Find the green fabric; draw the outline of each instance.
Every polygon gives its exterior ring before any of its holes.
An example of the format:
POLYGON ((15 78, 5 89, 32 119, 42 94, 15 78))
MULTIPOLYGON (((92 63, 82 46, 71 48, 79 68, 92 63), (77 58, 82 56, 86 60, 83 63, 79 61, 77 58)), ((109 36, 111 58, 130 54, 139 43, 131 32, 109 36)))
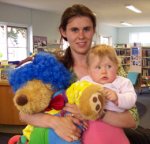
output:
POLYGON ((78 79, 75 73, 74 72, 72 66, 69 70, 72 74, 71 84, 77 81, 78 79))
POLYGON ((127 74, 121 64, 118 69, 118 75, 125 77, 127 77, 127 74))
POLYGON ((50 129, 46 128, 43 128, 35 127, 32 132, 30 138, 29 144, 47 144, 49 143, 48 139, 49 141, 48 136, 48 130, 50 129))
POLYGON ((139 124, 139 116, 136 105, 135 107, 134 107, 131 109, 129 111, 133 117, 136 122, 136 129, 139 124))
POLYGON ((20 139, 21 139, 21 144, 26 144, 27 143, 27 139, 23 134, 20 139))

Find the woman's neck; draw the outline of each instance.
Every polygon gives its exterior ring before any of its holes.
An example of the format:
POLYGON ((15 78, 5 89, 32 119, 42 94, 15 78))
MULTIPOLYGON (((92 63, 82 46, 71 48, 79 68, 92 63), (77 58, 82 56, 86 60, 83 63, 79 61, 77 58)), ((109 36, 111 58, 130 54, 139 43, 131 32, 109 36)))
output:
POLYGON ((77 57, 74 57, 74 63, 73 70, 76 75, 78 79, 80 79, 84 76, 88 74, 88 69, 86 61, 86 55, 81 55, 77 57))

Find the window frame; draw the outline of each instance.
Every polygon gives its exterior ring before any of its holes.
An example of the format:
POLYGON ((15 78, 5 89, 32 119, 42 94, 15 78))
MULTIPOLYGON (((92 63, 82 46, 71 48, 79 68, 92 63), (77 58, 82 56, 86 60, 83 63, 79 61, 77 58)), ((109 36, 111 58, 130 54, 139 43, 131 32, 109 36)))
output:
MULTIPOLYGON (((26 57, 30 55, 32 52, 33 54, 33 37, 32 30, 32 26, 25 25, 21 24, 17 24, 9 23, 0 22, 0 26, 5 26, 6 28, 6 47, 7 55, 6 53, 7 57, 4 59, 1 60, 5 60, 9 61, 8 50, 8 42, 7 29, 8 27, 21 28, 25 28, 27 30, 26 33, 27 34, 26 37, 26 57)), ((19 62, 21 59, 18 59, 19 62)), ((12 60, 15 61, 17 60, 12 60)))

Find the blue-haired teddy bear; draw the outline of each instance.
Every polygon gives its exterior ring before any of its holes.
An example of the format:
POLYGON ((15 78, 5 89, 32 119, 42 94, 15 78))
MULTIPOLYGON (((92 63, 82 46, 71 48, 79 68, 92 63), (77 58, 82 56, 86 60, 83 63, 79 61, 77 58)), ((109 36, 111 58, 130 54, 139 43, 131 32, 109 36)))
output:
MULTIPOLYGON (((44 52, 39 52, 41 53, 36 54, 30 63, 25 64, 11 71, 9 75, 9 82, 15 94, 13 99, 14 103, 18 110, 24 113, 31 114, 42 112, 60 116, 64 116, 64 112, 62 109, 67 101, 72 104, 77 104, 83 115, 84 119, 94 120, 101 117, 105 101, 103 97, 102 88, 99 86, 85 81, 83 82, 75 82, 70 87, 71 78, 72 80, 72 75, 58 59, 52 54, 44 52), (95 98, 95 95, 97 95, 99 109, 96 109, 97 103, 92 102, 92 98, 95 98), (76 92, 74 91, 76 88, 76 92)), ((77 140, 73 142, 68 142, 59 137, 54 131, 53 129, 49 128, 45 128, 35 127, 28 124, 23 131, 23 136, 15 136, 10 139, 8 144, 28 144, 26 143, 33 144, 81 144, 81 140, 77 140)))

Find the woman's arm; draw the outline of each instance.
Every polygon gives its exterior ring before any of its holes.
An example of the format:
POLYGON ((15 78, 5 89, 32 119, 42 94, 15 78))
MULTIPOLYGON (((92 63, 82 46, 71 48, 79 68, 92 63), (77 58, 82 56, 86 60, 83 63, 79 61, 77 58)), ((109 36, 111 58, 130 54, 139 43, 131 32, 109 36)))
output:
POLYGON ((122 112, 120 113, 111 111, 107 111, 104 117, 103 116, 103 121, 109 124, 117 127, 126 128, 136 128, 136 121, 132 115, 129 111, 122 112))
POLYGON ((139 122, 139 117, 138 113, 137 108, 135 105, 133 108, 122 113, 119 113, 110 111, 106 112, 106 115, 104 116, 103 121, 107 123, 118 127, 125 128, 136 128, 138 126, 139 122), (110 118, 111 116, 111 120, 110 118))
MULTIPOLYGON (((119 112, 107 111, 105 115, 102 120, 107 123, 114 126, 124 128, 136 128, 139 119, 138 116, 137 108, 135 107, 134 107, 130 110, 128 110, 124 112, 120 112, 119 114, 119 112)), ((68 104, 67 103, 64 109, 64 110, 68 111, 73 114, 76 118, 78 118, 82 120, 82 117, 78 108, 76 105, 68 104)))
POLYGON ((77 126, 73 123, 80 124, 79 120, 76 119, 76 118, 68 116, 69 117, 62 117, 54 116, 49 114, 41 113, 31 115, 27 114, 20 113, 20 119, 25 122, 32 125, 40 127, 44 127, 46 128, 48 127, 54 129, 54 130, 59 136, 67 141, 71 142, 72 140, 73 142, 73 137, 77 138, 76 139, 80 138, 81 133, 80 129, 76 127, 77 126))

